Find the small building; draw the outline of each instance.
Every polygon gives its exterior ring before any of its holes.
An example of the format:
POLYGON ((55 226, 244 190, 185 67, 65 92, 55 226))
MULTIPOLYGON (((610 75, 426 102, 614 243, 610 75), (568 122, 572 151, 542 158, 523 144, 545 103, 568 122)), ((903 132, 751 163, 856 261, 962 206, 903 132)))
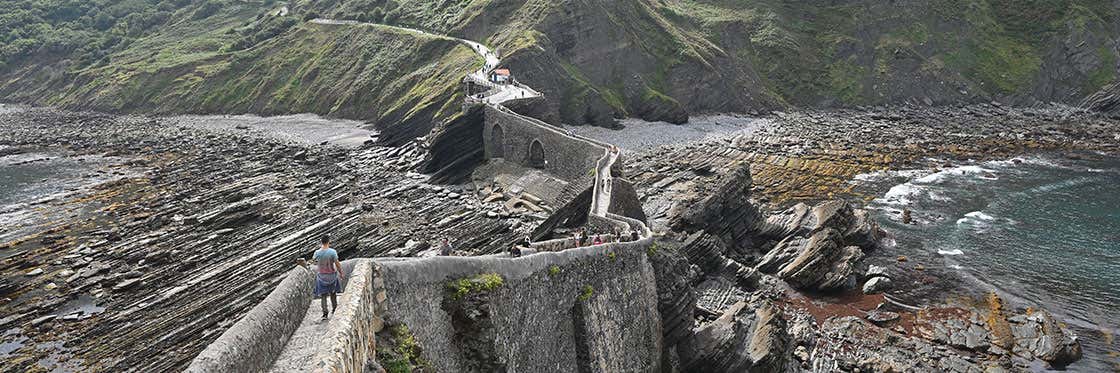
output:
POLYGON ((491 71, 490 76, 490 80, 495 83, 504 84, 508 83, 511 79, 511 74, 509 69, 496 69, 491 71))

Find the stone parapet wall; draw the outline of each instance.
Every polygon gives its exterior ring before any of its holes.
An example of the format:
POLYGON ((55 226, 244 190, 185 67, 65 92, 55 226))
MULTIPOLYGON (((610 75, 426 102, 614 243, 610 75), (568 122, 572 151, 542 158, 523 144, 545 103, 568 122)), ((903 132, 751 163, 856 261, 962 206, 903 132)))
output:
POLYGON ((375 279, 372 259, 356 259, 353 268, 349 272, 347 288, 339 301, 339 305, 328 325, 328 330, 324 339, 329 342, 315 354, 314 372, 363 372, 367 362, 374 359, 376 346, 375 335, 382 327, 377 311, 375 279))
MULTIPOLYGON (((272 292, 196 357, 187 368, 186 372, 255 372, 268 370, 283 350, 291 336, 300 325, 306 314, 309 303, 313 300, 314 272, 309 269, 297 266, 285 274, 284 278, 272 292)), ((353 273, 357 260, 347 260, 342 263, 344 273, 353 273)), ((349 286, 350 277, 346 275, 343 287, 349 286)))
POLYGON ((564 133, 561 129, 509 111, 486 105, 484 130, 483 134, 487 159, 495 157, 495 148, 500 146, 506 162, 512 162, 528 167, 532 167, 529 157, 530 146, 535 141, 540 141, 544 151, 544 160, 547 162, 543 170, 566 180, 575 181, 592 172, 597 162, 604 154, 606 147, 591 140, 573 137, 564 133), (501 126, 503 134, 501 144, 497 144, 493 136, 495 126, 501 126))
POLYGON ((292 333, 298 328, 312 299, 311 287, 314 280, 313 272, 297 267, 289 271, 279 285, 261 302, 197 356, 187 368, 186 372, 246 372, 267 370, 283 349, 292 333))
POLYGON ((450 281, 486 273, 497 273, 505 279, 503 286, 491 292, 488 307, 494 331, 493 349, 508 371, 571 371, 585 369, 592 371, 657 371, 659 367, 661 335, 653 272, 645 251, 653 239, 647 238, 639 241, 607 244, 563 251, 539 253, 516 259, 496 257, 442 257, 407 260, 378 260, 376 264, 383 275, 386 294, 383 319, 386 324, 406 324, 436 371, 465 371, 469 359, 456 342, 455 327, 444 303, 450 281), (577 333, 578 325, 596 325, 606 321, 605 327, 583 334, 577 333))

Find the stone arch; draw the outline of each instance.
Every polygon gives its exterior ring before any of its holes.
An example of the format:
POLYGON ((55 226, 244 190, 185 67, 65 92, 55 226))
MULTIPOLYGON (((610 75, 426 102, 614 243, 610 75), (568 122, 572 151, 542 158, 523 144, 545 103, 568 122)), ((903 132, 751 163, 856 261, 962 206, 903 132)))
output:
POLYGON ((528 159, 528 163, 531 167, 544 169, 546 163, 545 158, 545 154, 544 150, 543 145, 540 140, 534 139, 530 145, 529 150, 528 159))
POLYGON ((491 158, 504 158, 505 143, 504 142, 504 131, 500 125, 495 124, 492 129, 491 134, 491 158))

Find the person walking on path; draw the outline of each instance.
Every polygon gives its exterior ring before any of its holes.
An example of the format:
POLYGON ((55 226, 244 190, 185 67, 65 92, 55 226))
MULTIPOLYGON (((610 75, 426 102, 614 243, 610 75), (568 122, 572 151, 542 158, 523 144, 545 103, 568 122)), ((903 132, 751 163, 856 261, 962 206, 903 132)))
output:
POLYGON ((333 312, 337 307, 337 294, 342 292, 342 288, 341 283, 343 279, 342 269, 337 252, 330 247, 330 239, 328 235, 324 235, 321 239, 321 248, 315 251, 313 255, 312 261, 316 263, 317 270, 314 291, 314 296, 320 298, 322 311, 322 320, 328 319, 327 297, 329 296, 332 307, 329 311, 333 312))
POLYGON ((440 248, 440 256, 448 256, 452 255, 453 251, 453 248, 448 239, 449 238, 443 238, 442 241, 440 248))

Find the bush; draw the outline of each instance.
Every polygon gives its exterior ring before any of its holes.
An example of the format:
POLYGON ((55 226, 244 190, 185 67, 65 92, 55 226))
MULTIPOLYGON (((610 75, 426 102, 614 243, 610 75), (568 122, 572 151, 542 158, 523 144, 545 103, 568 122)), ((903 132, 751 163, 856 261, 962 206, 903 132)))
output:
POLYGON ((469 278, 465 278, 453 281, 447 284, 447 288, 452 294, 453 299, 460 299, 472 293, 481 293, 490 291, 503 286, 504 282, 503 278, 499 275, 495 273, 488 273, 479 275, 469 278))
POLYGON ((582 302, 582 301, 586 301, 590 299, 594 292, 594 288, 592 286, 588 285, 583 288, 583 292, 579 295, 577 299, 582 302))
POLYGON ((406 325, 401 324, 390 328, 390 340, 380 342, 376 352, 377 358, 381 365, 387 372, 394 373, 408 373, 414 371, 414 368, 418 368, 422 371, 430 370, 430 364, 421 357, 421 350, 414 337, 406 325))
POLYGON ((561 270, 560 269, 557 265, 552 265, 549 269, 548 274, 549 272, 549 276, 555 276, 559 274, 561 270))

